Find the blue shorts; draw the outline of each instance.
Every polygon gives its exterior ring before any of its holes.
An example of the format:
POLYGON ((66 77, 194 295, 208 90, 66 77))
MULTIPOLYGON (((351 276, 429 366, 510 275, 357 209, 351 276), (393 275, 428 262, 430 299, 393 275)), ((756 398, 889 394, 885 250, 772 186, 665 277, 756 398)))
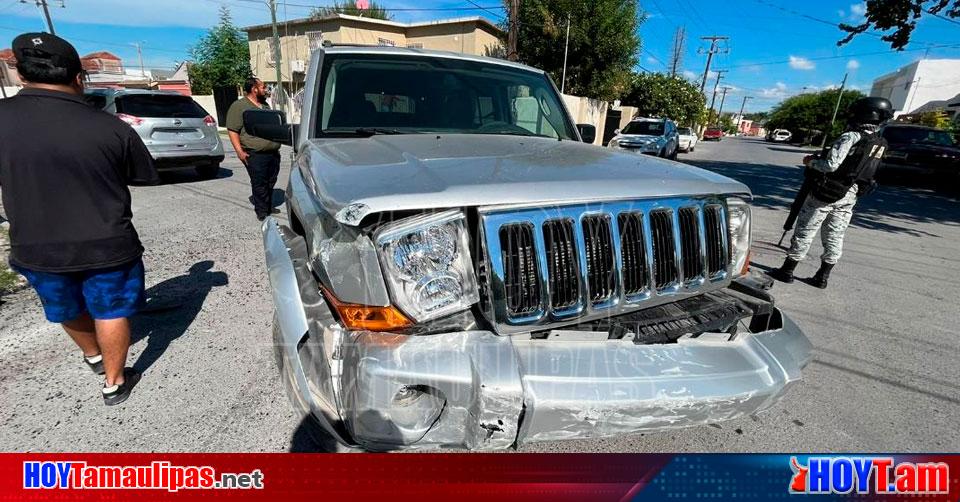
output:
POLYGON ((25 277, 39 295, 47 321, 58 323, 74 320, 86 311, 94 319, 103 320, 123 318, 133 315, 141 305, 144 295, 144 271, 142 259, 109 268, 67 273, 55 273, 35 271, 12 265, 13 269, 25 277))

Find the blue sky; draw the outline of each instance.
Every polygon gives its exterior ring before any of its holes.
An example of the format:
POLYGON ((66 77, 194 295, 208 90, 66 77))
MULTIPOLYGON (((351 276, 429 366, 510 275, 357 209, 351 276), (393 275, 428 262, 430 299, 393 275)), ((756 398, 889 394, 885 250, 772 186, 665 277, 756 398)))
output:
MULTIPOLYGON (((640 66, 651 71, 665 71, 676 26, 685 26, 688 39, 682 67, 686 75, 699 82, 706 58, 696 51, 709 46, 699 38, 706 35, 729 35, 729 53, 716 56, 712 68, 729 70, 720 84, 733 86, 724 109, 738 109, 745 94, 753 97, 746 106, 748 111, 767 109, 788 95, 839 85, 845 72, 849 72, 848 85, 868 92, 872 79, 925 56, 932 58, 960 58, 960 25, 927 16, 920 22, 907 52, 893 53, 878 37, 862 35, 844 47, 835 46, 841 35, 829 22, 861 20, 864 3, 851 0, 814 0, 800 3, 792 0, 640 0, 647 17, 639 29, 643 42, 640 66), (936 47, 947 43, 955 47, 936 47)), ((146 67, 167 69, 186 57, 188 49, 217 19, 217 10, 222 3, 229 6, 238 25, 268 23, 269 11, 258 0, 63 0, 65 7, 60 9, 58 0, 49 0, 57 32, 74 42, 81 54, 106 49, 122 57, 129 68, 137 64, 134 42, 141 42, 146 67)), ((398 10, 393 13, 397 21, 416 21, 448 17, 482 15, 495 22, 502 9, 478 10, 467 0, 382 0, 384 7, 398 9, 425 8, 448 9, 433 11, 398 10)), ((0 48, 9 46, 9 42, 18 32, 43 30, 43 17, 33 1, 0 0, 0 48)), ((310 10, 306 5, 329 3, 322 0, 288 0, 286 7, 278 0, 280 19, 303 17, 310 10)), ((499 0, 475 0, 480 6, 500 6, 499 0)), ((706 90, 713 89, 711 79, 706 90)))

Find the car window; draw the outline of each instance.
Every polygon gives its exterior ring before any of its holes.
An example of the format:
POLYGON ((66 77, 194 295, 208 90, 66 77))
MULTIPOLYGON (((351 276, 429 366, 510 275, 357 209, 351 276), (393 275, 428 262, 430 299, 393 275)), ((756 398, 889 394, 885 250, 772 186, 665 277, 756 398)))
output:
POLYGON ((710 128, 706 129, 707 132, 716 133, 720 133, 721 131, 721 129, 717 128, 710 128))
POLYGON ((144 94, 140 95, 130 95, 117 97, 115 101, 117 113, 122 113, 139 117, 152 118, 203 118, 209 114, 203 108, 190 98, 186 96, 154 94, 144 94))
POLYGON ((479 134, 535 135, 572 140, 576 137, 558 95, 545 75, 494 64, 453 59, 369 54, 332 54, 325 57, 321 75, 322 99, 318 112, 320 134, 359 134, 357 129, 387 129, 399 133, 436 132, 479 134))
POLYGON ((664 122, 654 121, 637 121, 628 123, 621 131, 624 134, 658 135, 664 134, 664 122))
POLYGON ((679 128, 678 130, 678 134, 683 135, 692 135, 691 129, 686 127, 684 128, 679 128))
POLYGON ((930 144, 944 146, 954 146, 954 141, 950 134, 945 131, 918 128, 900 127, 889 127, 884 129, 882 136, 892 143, 917 143, 930 144))

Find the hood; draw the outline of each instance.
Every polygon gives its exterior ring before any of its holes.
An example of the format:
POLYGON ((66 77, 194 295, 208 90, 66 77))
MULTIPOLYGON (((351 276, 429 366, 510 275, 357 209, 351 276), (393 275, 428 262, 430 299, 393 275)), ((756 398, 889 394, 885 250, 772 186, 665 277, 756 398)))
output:
POLYGON ((313 139, 301 150, 297 163, 311 175, 318 202, 341 223, 356 226, 368 215, 378 212, 510 204, 558 204, 594 201, 728 193, 749 194, 748 187, 729 178, 681 163, 625 153, 572 141, 559 141, 546 138, 466 134, 456 135, 417 134, 413 135, 383 135, 361 138, 313 139))

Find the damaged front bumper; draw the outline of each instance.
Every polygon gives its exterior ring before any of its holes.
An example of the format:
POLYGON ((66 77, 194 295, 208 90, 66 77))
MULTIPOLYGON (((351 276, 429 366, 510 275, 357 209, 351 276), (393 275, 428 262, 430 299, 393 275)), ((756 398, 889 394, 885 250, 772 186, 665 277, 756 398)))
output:
POLYGON ((292 402, 303 412, 312 414, 326 431, 342 443, 374 450, 452 446, 473 449, 501 449, 532 441, 596 437, 661 430, 717 422, 755 413, 773 404, 791 385, 800 380, 800 370, 809 360, 811 345, 795 323, 771 306, 761 327, 742 325, 737 333, 705 333, 696 337, 685 335, 674 343, 639 345, 630 340, 608 340, 606 333, 563 331, 539 340, 527 335, 501 336, 488 331, 466 331, 417 336, 344 330, 319 293, 319 288, 307 266, 307 250, 303 240, 269 217, 263 226, 268 268, 276 307, 274 341, 283 380, 292 402))

